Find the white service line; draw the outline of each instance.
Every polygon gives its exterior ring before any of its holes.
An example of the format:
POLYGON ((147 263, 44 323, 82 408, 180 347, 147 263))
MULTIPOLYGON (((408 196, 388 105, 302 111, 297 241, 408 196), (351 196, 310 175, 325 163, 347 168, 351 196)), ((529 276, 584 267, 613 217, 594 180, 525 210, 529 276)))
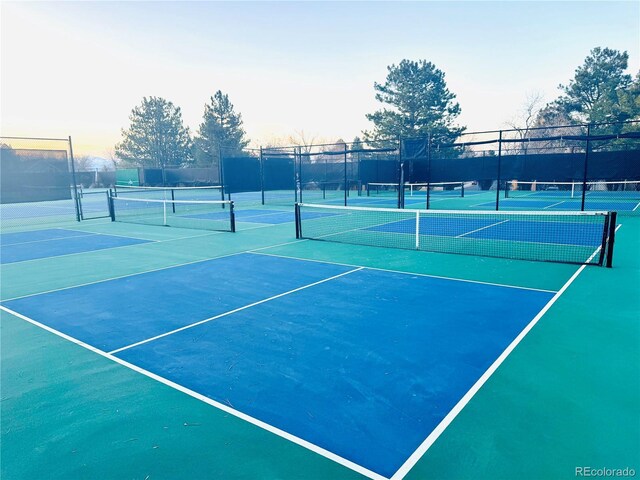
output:
POLYGON ((544 209, 548 209, 555 206, 560 205, 567 202, 564 200, 547 206, 545 207, 542 208, 544 209))
POLYGON ((309 284, 279 294, 223 313, 208 318, 173 330, 132 344, 120 348, 109 352, 109 354, 115 354, 156 340, 209 322, 238 312, 282 297, 338 278, 361 270, 365 267, 359 267, 343 273, 309 284))
POLYGON ((452 277, 448 277, 422 273, 381 268, 369 266, 363 266, 338 262, 297 257, 293 256, 266 253, 256 251, 257 249, 246 253, 291 259, 320 263, 337 265, 349 267, 361 267, 369 270, 386 272, 411 276, 417 276, 445 280, 462 282, 480 284, 506 288, 518 289, 536 291, 555 294, 558 291, 512 285, 495 283, 452 277))
POLYGON ((490 228, 495 226, 510 221, 508 220, 509 219, 505 220, 488 225, 462 234, 458 235, 454 238, 459 238, 485 229, 490 228))
POLYGON ((218 409, 243 420, 300 446, 373 480, 387 480, 386 478, 353 462, 323 448, 262 421, 237 410, 229 406, 216 401, 165 378, 144 369, 94 347, 16 312, 0 304, 0 309, 12 315, 69 341, 123 366, 201 401, 218 409))

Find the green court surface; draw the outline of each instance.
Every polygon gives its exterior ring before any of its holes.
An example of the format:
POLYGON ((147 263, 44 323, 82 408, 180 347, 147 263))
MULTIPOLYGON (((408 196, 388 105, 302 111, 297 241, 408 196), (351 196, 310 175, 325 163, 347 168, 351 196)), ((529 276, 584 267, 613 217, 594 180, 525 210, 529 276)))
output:
MULTIPOLYGON (((2 304, 34 295, 133 276, 245 252, 386 271, 403 272, 562 293, 508 355, 463 403, 392 477, 412 479, 537 479, 576 478, 576 467, 640 470, 640 265, 640 217, 619 216, 613 268, 434 253, 296 239, 294 223, 265 224, 239 222, 236 234, 128 224, 98 220, 58 225, 75 231, 140 239, 149 242, 2 264, 2 304)), ((6 479, 43 478, 70 479, 202 479, 213 478, 280 479, 319 479, 386 478, 356 469, 287 435, 280 435, 126 365, 101 352, 72 341, 5 309, 1 313, 1 478, 6 479)), ((219 278, 219 284, 203 286, 224 297, 226 278, 219 278)), ((388 414, 393 415, 403 405, 393 405, 388 414)), ((435 307, 425 303, 425 312, 435 307)), ((509 306, 516 313, 520 305, 509 306)))

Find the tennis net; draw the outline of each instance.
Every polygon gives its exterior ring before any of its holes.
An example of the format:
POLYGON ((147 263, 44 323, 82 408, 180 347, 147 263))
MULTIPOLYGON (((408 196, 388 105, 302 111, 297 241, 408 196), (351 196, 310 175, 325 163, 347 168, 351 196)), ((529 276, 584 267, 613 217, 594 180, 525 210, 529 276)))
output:
POLYGON ((210 200, 171 200, 109 196, 111 221, 150 225, 169 226, 185 228, 235 232, 235 215, 232 201, 210 200))
POLYGON ((640 181, 591 181, 584 183, 582 181, 568 182, 556 182, 518 181, 514 180, 507 183, 505 191, 505 197, 509 198, 524 197, 531 197, 558 198, 562 199, 573 198, 581 198, 584 190, 586 196, 596 198, 602 198, 604 199, 615 198, 635 200, 640 200, 640 181))
POLYGON ((130 198, 138 198, 168 200, 219 200, 224 201, 224 189, 222 185, 209 186, 187 187, 156 187, 117 185, 113 189, 113 196, 124 196, 130 198))
POLYGON ((301 203, 296 205, 296 237, 300 238, 365 245, 513 259, 581 264, 603 265, 606 257, 608 267, 612 262, 616 212, 560 212, 538 211, 531 212, 416 210, 334 206, 301 203))

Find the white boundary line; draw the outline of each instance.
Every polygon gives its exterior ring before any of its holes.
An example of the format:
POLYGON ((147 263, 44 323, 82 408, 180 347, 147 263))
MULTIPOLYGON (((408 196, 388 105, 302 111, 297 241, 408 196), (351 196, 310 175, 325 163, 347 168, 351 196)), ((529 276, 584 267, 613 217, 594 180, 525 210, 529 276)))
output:
MULTIPOLYGON (((441 276, 429 274, 406 271, 395 270, 375 267, 350 264, 345 263, 321 260, 296 257, 286 255, 274 254, 259 252, 256 250, 245 252, 250 254, 261 255, 305 261, 328 264, 338 265, 348 267, 361 267, 370 270, 413 276, 433 278, 445 280, 479 284, 508 288, 527 290, 549 293, 556 293, 556 290, 549 290, 527 287, 487 282, 467 279, 441 276)), ((264 247, 268 248, 272 247, 264 247)))
POLYGON ((94 347, 14 311, 4 306, 0 305, 1 310, 69 341, 90 351, 172 388, 234 416, 309 450, 373 480, 386 480, 384 477, 359 465, 314 444, 239 411, 162 377, 94 347))
MULTIPOLYGON (((33 293, 5 299, 2 299, 1 302, 6 302, 34 296, 51 293, 64 290, 105 282, 107 282, 158 271, 199 263, 232 256, 244 254, 263 249, 277 247, 309 240, 305 239, 303 240, 299 240, 253 249, 212 257, 166 266, 156 268, 128 274, 98 280, 45 291, 33 293)), ((214 231, 209 234, 216 234, 214 231)), ((13 262, 17 264, 22 262, 13 262)), ((165 241, 172 241, 173 239, 165 241)))
POLYGON ((2 263, 3 266, 18 264, 22 264, 36 261, 40 261, 52 258, 56 258, 73 256, 78 255, 87 254, 109 250, 113 250, 122 248, 133 247, 140 245, 159 243, 160 241, 147 240, 131 237, 122 237, 125 238, 129 238, 133 240, 137 240, 142 243, 137 243, 126 245, 120 245, 111 247, 101 248, 97 248, 80 252, 76 252, 65 254, 42 257, 23 260, 12 262, 2 263))
MULTIPOLYGON (((161 240, 154 240, 138 237, 132 237, 124 235, 114 235, 106 233, 91 233, 89 236, 97 235, 102 236, 109 236, 139 240, 142 242, 129 245, 124 245, 90 250, 38 258, 30 259, 14 262, 5 263, 2 265, 22 264, 28 262, 38 261, 53 258, 67 257, 76 255, 89 254, 109 250, 128 247, 133 247, 145 245, 171 242, 222 234, 227 233, 222 231, 208 231, 208 233, 161 240)), ((84 237, 84 235, 79 236, 64 237, 64 239, 84 237)), ((253 228, 242 229, 242 231, 255 229, 264 227, 255 227, 253 228)), ((62 240, 62 238, 54 240, 62 240)), ((215 259, 219 257, 211 257, 215 259)))
POLYGON ((94 233, 86 233, 82 235, 72 235, 64 237, 58 237, 45 239, 22 242, 6 243, 0 241, 0 243, 3 247, 7 247, 19 245, 23 245, 37 243, 53 241, 65 240, 88 237, 88 236, 101 235, 94 233))
MULTIPOLYGON (((582 272, 587 266, 586 264, 580 266, 561 288, 508 346, 467 392, 449 412, 443 419, 391 478, 391 480, 400 480, 407 474, 439 437, 499 367, 517 346, 545 314, 582 272)), ((587 261, 587 263, 599 253, 601 247, 598 247, 592 254, 587 261)))
POLYGON ((228 311, 182 327, 173 330, 117 349, 107 353, 115 354, 156 340, 209 322, 238 312, 279 298, 335 279, 361 270, 365 267, 359 267, 346 272, 287 291, 259 301, 228 311))

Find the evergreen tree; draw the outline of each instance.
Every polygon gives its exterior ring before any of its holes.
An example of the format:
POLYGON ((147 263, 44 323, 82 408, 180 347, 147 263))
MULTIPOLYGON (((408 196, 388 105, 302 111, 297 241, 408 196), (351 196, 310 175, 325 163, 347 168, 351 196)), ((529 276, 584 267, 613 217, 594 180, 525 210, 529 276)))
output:
POLYGON ((350 150, 360 150, 364 148, 364 145, 362 140, 359 136, 355 136, 351 144, 350 150))
POLYGON ((134 107, 130 115, 130 125, 128 130, 122 129, 122 141, 114 147, 116 155, 127 163, 140 166, 158 167, 163 168, 168 166, 183 165, 190 161, 191 151, 191 141, 189 129, 183 125, 181 110, 171 102, 159 97, 144 97, 141 105, 134 107))
POLYGON ((446 87, 445 74, 431 63, 423 60, 417 62, 404 59, 399 64, 387 67, 388 73, 384 84, 374 83, 375 99, 384 104, 384 108, 366 116, 374 125, 373 131, 365 131, 364 136, 367 143, 379 144, 380 139, 400 136, 405 137, 425 136, 430 133, 436 143, 451 143, 464 131, 464 127, 459 127, 454 124, 461 110, 459 105, 455 100, 456 96, 446 87))
POLYGON ((624 105, 631 107, 636 100, 627 98, 633 94, 633 83, 631 75, 624 73, 628 66, 628 53, 606 48, 593 48, 582 65, 575 70, 574 78, 570 80, 569 85, 560 85, 563 95, 553 102, 549 110, 553 110, 568 117, 575 123, 590 123, 620 121, 627 119, 634 114, 625 110, 624 105))
POLYGON ((210 165, 219 161, 219 155, 221 150, 224 157, 237 155, 250 143, 245 138, 246 133, 243 128, 242 114, 236 113, 227 95, 218 90, 210 100, 210 104, 206 104, 203 119, 198 131, 198 136, 195 140, 195 159, 197 164, 210 165))

